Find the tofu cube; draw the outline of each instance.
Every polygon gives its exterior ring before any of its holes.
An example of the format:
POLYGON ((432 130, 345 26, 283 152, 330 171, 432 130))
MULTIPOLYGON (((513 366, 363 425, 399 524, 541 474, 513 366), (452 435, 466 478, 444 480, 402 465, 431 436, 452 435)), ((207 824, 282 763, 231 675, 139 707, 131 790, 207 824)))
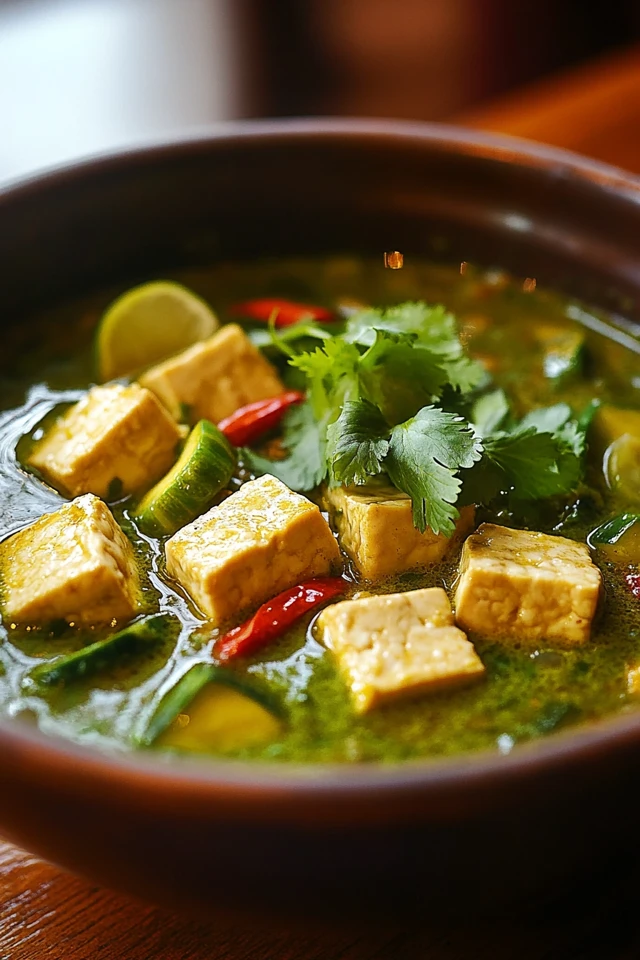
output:
POLYGON ((463 629, 484 635, 529 642, 545 640, 563 645, 576 645, 588 641, 601 589, 601 573, 592 561, 587 546, 564 538, 483 523, 464 543, 455 601, 457 622, 463 629))
POLYGON ((106 504, 90 493, 44 516, 0 545, 0 565, 3 617, 8 622, 38 624, 64 619, 75 624, 88 625, 116 621, 127 622, 138 610, 140 599, 139 578, 131 544, 117 524, 106 504))
POLYGON ((317 620, 316 629, 320 640, 334 655, 351 693, 356 711, 363 714, 379 703, 403 696, 414 695, 433 689, 470 682, 484 673, 484 666, 463 632, 455 626, 449 599, 442 588, 430 588, 403 593, 372 596, 361 599, 339 602, 324 609, 317 620))
POLYGON ((338 534, 340 543, 362 576, 372 580, 431 565, 441 560, 446 554, 474 526, 475 508, 470 505, 462 509, 453 536, 436 535, 429 528, 422 534, 413 524, 411 498, 394 487, 373 482, 362 486, 328 488, 324 499, 334 528, 338 534))
POLYGON ((222 503, 177 532, 166 544, 166 568, 169 575, 176 579, 206 616, 217 625, 250 608, 255 607, 284 590, 306 579, 326 575, 341 562, 338 545, 318 507, 304 497, 292 492, 276 478, 266 475, 243 486, 222 503))
POLYGON ((285 389, 275 370, 238 325, 230 324, 224 326, 212 337, 187 349, 182 353, 150 369, 140 377, 140 382, 157 396, 177 420, 181 418, 185 406, 192 421, 204 418, 216 423, 246 404, 278 395, 285 389))
POLYGON ((105 499, 114 498, 150 487, 173 465, 181 436, 176 424, 152 393, 136 384, 129 385, 111 384, 94 387, 76 404, 57 420, 34 449, 28 461, 29 465, 37 469, 48 482, 66 495, 74 497, 88 492, 105 499))

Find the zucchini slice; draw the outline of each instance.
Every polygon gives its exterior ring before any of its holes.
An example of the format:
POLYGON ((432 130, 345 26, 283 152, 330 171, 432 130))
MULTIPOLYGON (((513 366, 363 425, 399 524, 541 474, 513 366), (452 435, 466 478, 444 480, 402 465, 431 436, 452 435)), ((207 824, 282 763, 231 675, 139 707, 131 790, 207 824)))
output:
POLYGON ((236 465, 236 453, 227 439, 215 425, 206 420, 200 420, 190 433, 180 457, 172 469, 141 500, 134 514, 134 519, 143 533, 152 536, 171 535, 205 511, 215 496, 229 483, 236 465))
POLYGON ((626 501, 633 504, 640 503, 640 437, 627 433, 617 438, 607 449, 604 454, 603 467, 605 478, 609 487, 626 501))
POLYGON ((599 449, 604 449, 617 439, 626 434, 640 438, 640 410, 620 408, 609 404, 603 404, 597 411, 592 424, 591 439, 599 449))
POLYGON ((264 696, 229 670, 214 665, 199 663, 190 668, 162 698, 138 741, 138 745, 173 749, 192 753, 225 752, 274 739, 278 736, 282 729, 281 719, 266 701, 264 696))
POLYGON ((78 651, 38 666, 30 673, 30 678, 39 685, 51 685, 63 682, 68 683, 98 672, 112 665, 122 656, 130 656, 146 650, 164 637, 167 617, 159 614, 134 623, 105 640, 96 642, 78 651))
POLYGON ((632 513, 624 513, 597 527, 590 535, 588 541, 590 546, 597 548, 612 560, 628 564, 636 564, 640 562, 640 514, 632 513))

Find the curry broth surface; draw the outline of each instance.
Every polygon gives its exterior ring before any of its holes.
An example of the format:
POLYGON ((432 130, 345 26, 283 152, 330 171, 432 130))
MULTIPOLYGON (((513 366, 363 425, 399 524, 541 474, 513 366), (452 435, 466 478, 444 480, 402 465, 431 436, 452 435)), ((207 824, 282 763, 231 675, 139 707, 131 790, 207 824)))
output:
MULTIPOLYGON (((356 717, 328 652, 316 642, 308 619, 253 658, 236 662, 232 667, 278 703, 286 720, 279 740, 239 751, 232 755, 282 761, 392 761, 486 749, 509 752, 516 744, 567 725, 634 708, 634 695, 627 690, 627 671, 640 662, 640 601, 633 599, 624 582, 624 569, 596 558, 604 574, 606 598, 589 644, 576 649, 534 648, 472 636, 488 674, 472 687, 427 695, 375 709, 366 717, 356 717)), ((594 398, 640 407, 640 356, 615 340, 587 330, 588 373, 561 386, 543 376, 542 355, 534 335, 536 323, 576 327, 570 303, 547 291, 524 292, 520 283, 495 275, 414 262, 397 271, 383 270, 380 262, 336 257, 322 260, 299 260, 216 266, 207 271, 183 272, 175 278, 206 298, 224 321, 226 306, 235 301, 272 295, 332 304, 338 299, 380 306, 414 298, 443 303, 456 314, 472 353, 483 357, 497 384, 504 387, 519 414, 533 407, 566 401, 578 410, 594 398)), ((161 542, 142 536, 129 517, 129 499, 111 507, 133 544, 144 575, 146 611, 169 614, 166 636, 147 656, 126 660, 90 679, 40 692, 29 680, 29 671, 37 664, 110 635, 106 629, 77 630, 57 623, 49 629, 0 627, 0 709, 75 740, 128 750, 161 697, 194 662, 210 662, 211 641, 217 636, 164 574, 161 542)), ((64 502, 60 496, 20 468, 16 453, 29 447, 43 418, 60 404, 73 402, 92 380, 93 331, 102 311, 119 289, 43 314, 10 333, 0 366, 0 487, 0 538, 6 537, 64 502)), ((614 503, 593 467, 593 491, 560 503, 533 504, 520 515, 500 508, 479 511, 478 518, 581 539, 622 505, 614 503)), ((460 552, 436 567, 373 585, 353 582, 351 591, 387 592, 443 585, 451 594, 460 552)))

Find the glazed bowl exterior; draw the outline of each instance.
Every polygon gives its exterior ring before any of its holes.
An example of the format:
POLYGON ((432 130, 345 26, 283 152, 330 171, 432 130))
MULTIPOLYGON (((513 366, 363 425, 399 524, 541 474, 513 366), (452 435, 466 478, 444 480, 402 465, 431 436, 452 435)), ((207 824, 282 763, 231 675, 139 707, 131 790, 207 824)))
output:
MULTIPOLYGON (((0 722, 0 833, 41 856, 101 883, 160 902, 203 912, 298 915, 411 906, 530 897, 626 848, 628 827, 640 798, 640 712, 560 734, 513 751, 399 765, 288 766, 167 760, 149 755, 112 756, 48 737, 9 718, 0 722)), ((640 182, 629 175, 553 148, 442 126, 376 122, 319 120, 232 125, 195 138, 96 159, 9 186, 0 195, 0 322, 6 327, 42 307, 113 284, 126 284, 223 259, 342 252, 382 255, 383 250, 505 268, 628 318, 640 320, 640 182)))

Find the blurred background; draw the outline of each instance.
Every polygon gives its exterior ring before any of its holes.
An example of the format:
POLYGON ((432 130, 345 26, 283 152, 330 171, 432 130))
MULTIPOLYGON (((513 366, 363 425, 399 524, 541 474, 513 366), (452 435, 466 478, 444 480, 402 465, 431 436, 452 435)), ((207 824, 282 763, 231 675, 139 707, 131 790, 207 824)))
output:
MULTIPOLYGON (((0 0, 0 180, 76 157, 238 118, 330 114, 474 122, 488 102, 508 110, 510 93, 580 67, 631 49, 640 39, 640 2, 634 0, 405 0, 0 0)), ((631 166, 637 154, 640 169, 640 124, 629 130, 631 166)), ((640 104, 640 67, 632 94, 640 104)), ((598 154, 609 160, 605 136, 598 154)))

